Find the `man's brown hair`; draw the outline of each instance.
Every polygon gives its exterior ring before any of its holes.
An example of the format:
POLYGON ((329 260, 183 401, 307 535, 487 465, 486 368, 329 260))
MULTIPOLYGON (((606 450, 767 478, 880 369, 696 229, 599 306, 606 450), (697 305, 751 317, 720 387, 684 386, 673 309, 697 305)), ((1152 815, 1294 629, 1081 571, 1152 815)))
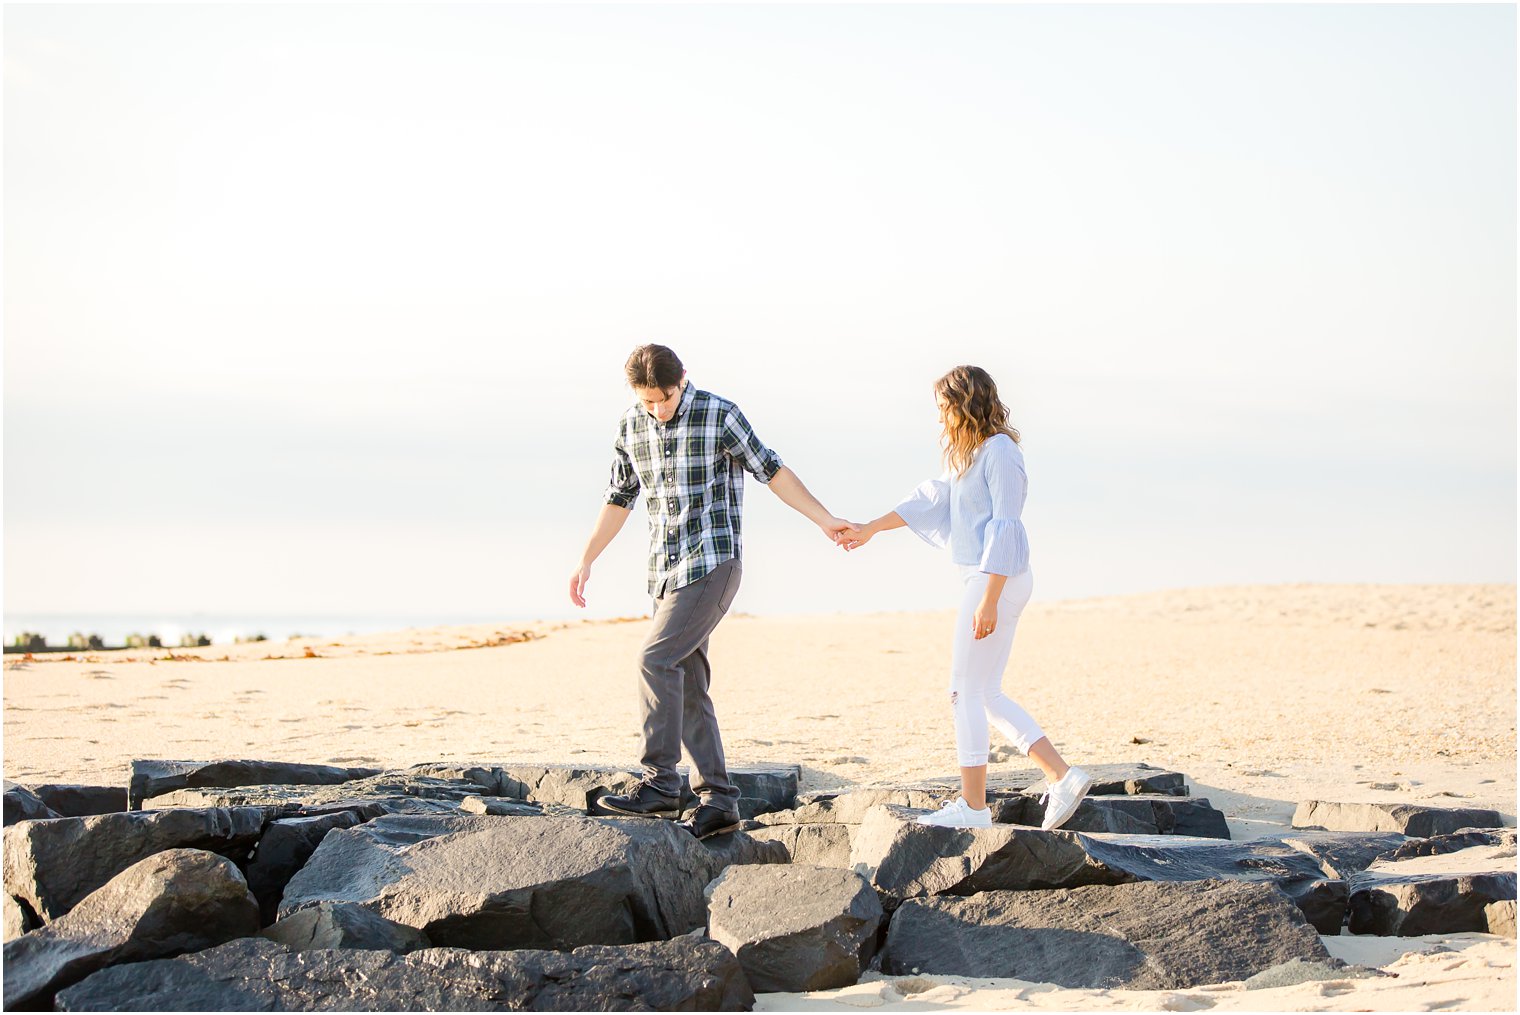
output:
POLYGON ((655 344, 646 344, 635 349, 625 364, 625 369, 628 381, 633 388, 655 388, 666 391, 679 385, 684 373, 684 367, 675 352, 667 347, 655 344))

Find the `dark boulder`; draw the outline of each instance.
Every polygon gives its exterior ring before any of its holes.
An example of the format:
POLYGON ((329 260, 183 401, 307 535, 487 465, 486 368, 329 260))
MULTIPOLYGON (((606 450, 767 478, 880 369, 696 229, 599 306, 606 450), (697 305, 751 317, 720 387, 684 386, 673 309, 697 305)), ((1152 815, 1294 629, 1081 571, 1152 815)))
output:
POLYGON ((323 903, 313 907, 300 910, 266 928, 260 936, 295 950, 330 949, 338 948, 408 952, 432 946, 423 931, 390 921, 361 906, 349 903, 323 903))
POLYGON ((1324 962, 1330 956, 1297 907, 1271 885, 1220 881, 1158 882, 1044 891, 988 892, 965 898, 944 897, 906 901, 892 918, 882 960, 883 972, 893 975, 915 973, 984 977, 1009 977, 1073 988, 1177 989, 1246 978, 1295 958, 1324 962))
POLYGON ((126 789, 120 786, 104 786, 69 784, 46 784, 35 787, 36 794, 58 815, 68 817, 82 817, 123 811, 127 810, 128 796, 126 789))
POLYGON ((341 810, 324 814, 278 818, 267 825, 245 870, 250 890, 259 903, 262 922, 267 925, 275 919, 280 901, 288 882, 313 854, 324 837, 333 829, 348 828, 361 823, 360 815, 350 810, 341 810))
POLYGON ((25 904, 45 922, 51 922, 133 864, 162 851, 179 848, 204 850, 224 855, 239 863, 245 862, 267 823, 280 815, 276 808, 239 807, 125 812, 86 817, 23 822, 5 829, 3 866, 5 891, 25 904))
POLYGON ((305 785, 322 785, 345 782, 381 773, 379 769, 252 760, 227 760, 210 762, 155 760, 134 760, 129 764, 128 791, 129 810, 141 807, 144 801, 176 790, 192 788, 252 786, 266 784, 305 785))
POLYGON ((876 894, 865 880, 850 870, 791 864, 779 866, 731 866, 708 887, 708 936, 735 953, 753 989, 763 992, 797 992, 830 989, 855 984, 876 951, 877 933, 884 915, 876 894))
POLYGON ((617 947, 583 947, 570 952, 536 951, 473 951, 435 947, 406 954, 341 949, 297 951, 254 937, 183 957, 105 970, 58 994, 56 1007, 63 1011, 601 1011, 624 1010, 685 1011, 746 1011, 755 1000, 737 960, 722 946, 696 937, 617 947))
POLYGON ((702 890, 721 869, 719 861, 689 833, 666 821, 547 816, 541 817, 394 815, 351 828, 330 831, 305 865, 289 882, 278 912, 281 918, 323 902, 357 902, 390 920, 423 930, 435 945, 481 949, 573 947, 669 938, 702 926, 706 916, 702 890))
POLYGON ((53 810, 35 793, 24 786, 6 780, 3 784, 3 826, 9 826, 19 821, 57 818, 63 816, 53 810))
POLYGON ((1293 828, 1316 828, 1333 831, 1395 832, 1411 836, 1427 837, 1447 834, 1466 828, 1499 828, 1504 823, 1497 811, 1473 808, 1451 808, 1426 805, 1389 802, 1355 803, 1309 800, 1298 804, 1292 819, 1293 828))
POLYGON ((50 924, 4 944, 4 1005, 7 1010, 47 999, 53 992, 110 965, 167 957, 206 948, 258 931, 258 909, 235 865, 224 857, 198 850, 177 849, 160 852, 129 867, 50 924))

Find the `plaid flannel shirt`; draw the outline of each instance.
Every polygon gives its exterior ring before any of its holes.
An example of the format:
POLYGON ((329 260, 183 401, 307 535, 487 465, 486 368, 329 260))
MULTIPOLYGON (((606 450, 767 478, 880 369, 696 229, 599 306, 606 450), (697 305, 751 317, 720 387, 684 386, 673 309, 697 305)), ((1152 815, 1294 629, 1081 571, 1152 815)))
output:
POLYGON ((781 459, 758 439, 746 418, 733 402, 687 384, 674 417, 662 424, 636 404, 621 419, 605 502, 632 510, 642 487, 650 524, 649 592, 657 598, 700 579, 726 560, 741 556, 742 468, 767 484, 782 467, 781 459))

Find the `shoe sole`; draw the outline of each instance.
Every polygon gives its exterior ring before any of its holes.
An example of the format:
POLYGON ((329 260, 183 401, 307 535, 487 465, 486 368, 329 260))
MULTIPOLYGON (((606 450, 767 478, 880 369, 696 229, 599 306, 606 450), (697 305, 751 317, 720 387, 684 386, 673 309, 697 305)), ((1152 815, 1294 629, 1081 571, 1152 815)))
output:
POLYGON ((1054 821, 1049 823, 1042 823, 1042 830, 1057 830, 1073 816, 1093 785, 1093 781, 1089 779, 1085 783, 1069 808, 1054 821))
POLYGON ((666 820, 677 820, 681 813, 679 809, 652 811, 642 811, 624 810, 598 800, 594 806, 595 811, 605 815, 666 820))
POLYGON ((733 832, 739 830, 742 826, 742 819, 726 826, 711 830, 703 834, 696 836, 699 841, 705 840, 716 836, 733 832))

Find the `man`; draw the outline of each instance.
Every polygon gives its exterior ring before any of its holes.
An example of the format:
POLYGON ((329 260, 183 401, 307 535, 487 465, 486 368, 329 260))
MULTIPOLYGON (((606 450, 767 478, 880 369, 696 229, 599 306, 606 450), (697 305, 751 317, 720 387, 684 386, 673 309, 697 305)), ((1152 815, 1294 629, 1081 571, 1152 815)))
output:
POLYGON ((592 564, 621 529, 642 489, 650 521, 649 590, 654 599, 653 625, 641 655, 642 781, 632 793, 602 797, 597 804, 606 812, 629 816, 674 819, 679 817, 681 785, 677 769, 683 744, 692 761, 692 786, 701 803, 685 827, 700 839, 731 831, 739 826, 738 793, 728 775, 718 725, 710 696, 709 637, 730 606, 740 585, 743 469, 755 477, 834 540, 850 523, 831 515, 769 448, 758 439, 736 404, 690 385, 680 360, 670 348, 647 344, 633 351, 624 369, 638 401, 621 419, 606 502, 570 586, 571 601, 583 608, 592 564))

